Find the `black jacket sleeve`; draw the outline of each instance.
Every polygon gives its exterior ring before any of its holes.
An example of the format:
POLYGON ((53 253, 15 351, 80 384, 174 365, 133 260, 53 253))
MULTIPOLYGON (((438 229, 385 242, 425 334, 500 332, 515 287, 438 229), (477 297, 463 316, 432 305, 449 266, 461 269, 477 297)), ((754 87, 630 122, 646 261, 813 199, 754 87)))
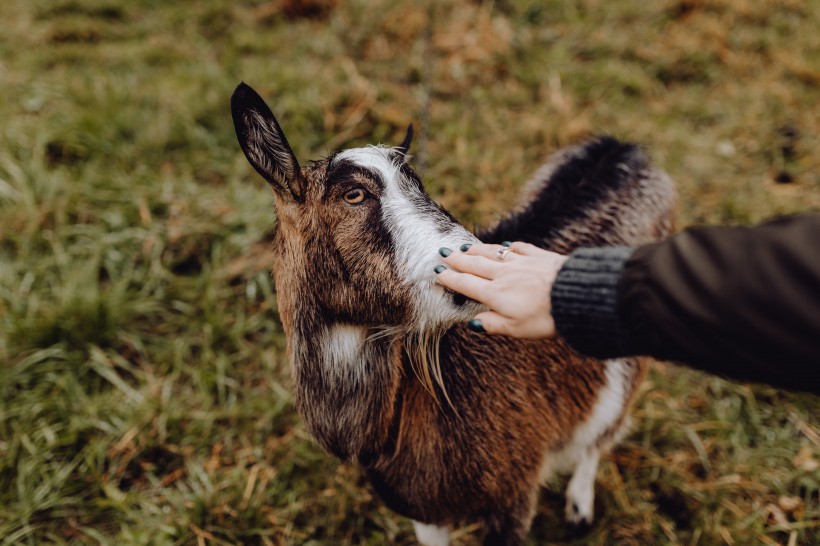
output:
POLYGON ((690 228, 662 242, 637 248, 583 249, 576 251, 560 271, 552 292, 553 312, 559 334, 581 352, 601 358, 635 355, 646 355, 687 364, 700 369, 736 379, 763 382, 782 387, 820 393, 820 215, 812 214, 776 220, 753 228, 739 227, 690 228))

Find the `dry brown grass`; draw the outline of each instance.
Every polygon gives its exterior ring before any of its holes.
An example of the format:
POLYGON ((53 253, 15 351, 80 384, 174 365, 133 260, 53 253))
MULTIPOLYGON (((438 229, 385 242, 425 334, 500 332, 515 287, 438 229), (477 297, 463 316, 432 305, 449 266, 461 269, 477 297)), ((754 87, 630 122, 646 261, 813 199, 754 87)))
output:
MULTIPOLYGON (((820 208, 820 92, 820 12, 813 2, 792 0, 535 1, 217 1, 181 4, 144 0, 6 0, 2 4, 0 134, 0 541, 4 544, 413 544, 409 522, 384 508, 355 468, 338 464, 311 444, 293 410, 281 328, 262 242, 273 221, 268 189, 246 164, 232 134, 227 98, 242 78, 271 100, 300 159, 315 158, 347 145, 399 141, 409 120, 417 122, 416 158, 431 193, 468 224, 490 222, 516 200, 518 189, 548 153, 594 133, 608 133, 646 145, 650 155, 678 181, 681 223, 750 223, 773 215, 820 208)), ((682 545, 813 544, 820 542, 820 407, 819 398, 730 383, 673 366, 657 365, 643 388, 632 436, 600 466, 597 522, 588 533, 575 536, 561 522, 561 496, 545 491, 532 534, 532 544, 682 545)), ((481 530, 469 527, 454 535, 457 545, 477 544, 481 530)))

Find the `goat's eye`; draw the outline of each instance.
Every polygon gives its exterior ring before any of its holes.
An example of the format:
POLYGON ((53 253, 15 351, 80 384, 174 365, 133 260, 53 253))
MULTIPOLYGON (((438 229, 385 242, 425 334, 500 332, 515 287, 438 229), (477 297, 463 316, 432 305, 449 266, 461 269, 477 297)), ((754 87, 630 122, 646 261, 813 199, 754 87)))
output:
POLYGON ((366 194, 364 190, 360 188, 356 188, 346 192, 343 197, 345 201, 349 204, 359 204, 363 202, 366 198, 366 194))

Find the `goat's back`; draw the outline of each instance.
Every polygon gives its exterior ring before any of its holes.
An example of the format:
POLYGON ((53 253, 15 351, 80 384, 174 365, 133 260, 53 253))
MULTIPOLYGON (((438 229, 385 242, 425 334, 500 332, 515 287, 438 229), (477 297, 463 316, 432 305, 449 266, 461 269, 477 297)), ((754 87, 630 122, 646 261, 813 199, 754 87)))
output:
POLYGON ((568 253, 581 246, 641 245, 667 236, 674 230, 674 214, 677 198, 673 183, 666 172, 651 166, 640 146, 619 141, 611 137, 600 137, 556 153, 540 168, 526 185, 518 206, 496 225, 479 233, 479 238, 488 243, 499 243, 506 240, 527 242, 556 252, 568 253))

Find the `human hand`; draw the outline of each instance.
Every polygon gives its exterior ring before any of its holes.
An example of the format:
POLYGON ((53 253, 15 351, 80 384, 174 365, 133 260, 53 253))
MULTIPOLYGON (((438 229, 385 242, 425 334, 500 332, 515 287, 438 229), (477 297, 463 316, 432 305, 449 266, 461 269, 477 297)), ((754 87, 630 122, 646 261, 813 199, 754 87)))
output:
POLYGON ((551 312, 551 289, 558 272, 568 257, 541 249, 531 244, 516 242, 509 246, 480 244, 471 245, 464 251, 445 249, 439 251, 447 268, 443 270, 440 265, 436 270, 440 284, 445 287, 461 293, 488 306, 490 311, 478 314, 468 325, 474 330, 532 339, 555 337, 556 333, 554 321, 551 312), (505 248, 510 249, 504 252, 503 261, 498 261, 499 252, 505 248))

